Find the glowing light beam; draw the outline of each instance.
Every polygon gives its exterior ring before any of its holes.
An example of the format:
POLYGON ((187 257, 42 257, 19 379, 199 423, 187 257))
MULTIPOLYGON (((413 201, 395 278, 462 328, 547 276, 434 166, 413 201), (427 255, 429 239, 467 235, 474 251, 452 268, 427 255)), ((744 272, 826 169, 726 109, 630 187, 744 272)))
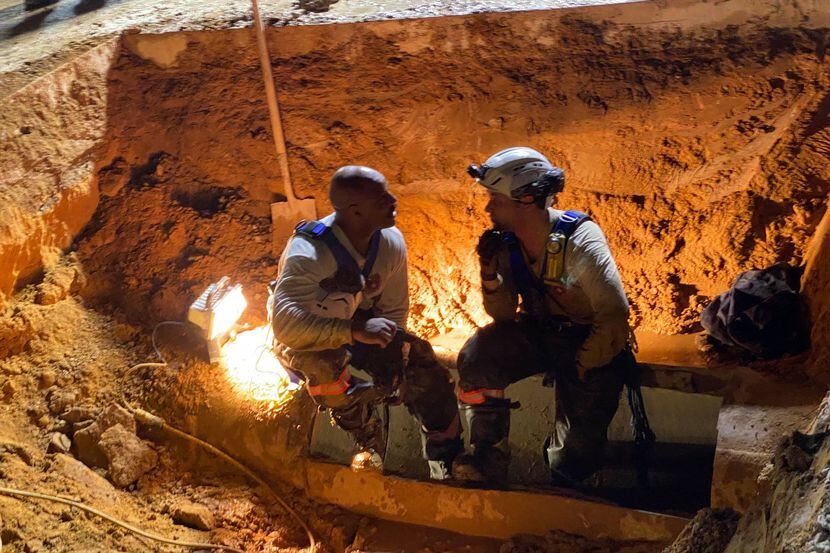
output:
POLYGON ((257 402, 265 403, 268 411, 277 411, 291 399, 299 388, 297 384, 293 383, 271 350, 270 329, 268 324, 251 330, 239 333, 222 348, 220 363, 225 370, 227 379, 237 394, 257 402))

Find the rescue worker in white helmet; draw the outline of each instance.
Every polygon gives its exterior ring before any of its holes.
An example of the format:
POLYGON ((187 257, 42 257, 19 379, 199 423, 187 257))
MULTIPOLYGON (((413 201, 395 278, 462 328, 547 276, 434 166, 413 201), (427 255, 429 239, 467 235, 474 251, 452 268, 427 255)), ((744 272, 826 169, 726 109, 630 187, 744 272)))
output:
POLYGON ((355 439, 356 451, 353 467, 381 469, 386 441, 375 404, 396 395, 420 422, 423 450, 433 479, 449 479, 452 461, 462 449, 461 427, 450 373, 437 361, 429 343, 404 331, 409 307, 408 295, 406 245, 402 234, 395 226, 397 203, 381 173, 368 167, 346 165, 334 172, 328 193, 335 212, 319 221, 300 222, 280 259, 278 278, 268 307, 275 338, 274 351, 284 366, 304 378, 308 393, 319 406, 329 409, 335 422, 355 439), (372 376, 371 384, 351 374, 351 368, 359 368, 372 376))
POLYGON ((628 367, 633 360, 629 345, 628 304, 616 265, 600 227, 584 213, 558 210, 549 207, 564 185, 564 173, 539 152, 527 147, 512 147, 494 154, 481 166, 473 165, 467 170, 490 194, 486 208, 494 227, 482 234, 476 250, 480 261, 484 308, 495 322, 479 330, 464 345, 458 357, 459 385, 457 396, 468 417, 472 451, 457 458, 454 469, 455 478, 477 481, 506 482, 509 459, 508 441, 511 401, 504 396, 507 385, 536 374, 545 374, 545 385, 555 385, 555 424, 543 450, 555 484, 573 485, 600 469, 607 429, 616 411, 628 367))

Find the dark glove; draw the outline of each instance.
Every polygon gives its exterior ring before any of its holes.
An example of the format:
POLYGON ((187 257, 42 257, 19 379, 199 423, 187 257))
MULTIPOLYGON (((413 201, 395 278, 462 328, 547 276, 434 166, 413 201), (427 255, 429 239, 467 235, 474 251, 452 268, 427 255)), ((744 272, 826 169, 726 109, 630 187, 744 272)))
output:
POLYGON ((476 251, 480 259, 482 265, 489 265, 492 260, 499 252, 503 245, 503 241, 502 232, 490 229, 486 231, 482 234, 476 247, 476 251))

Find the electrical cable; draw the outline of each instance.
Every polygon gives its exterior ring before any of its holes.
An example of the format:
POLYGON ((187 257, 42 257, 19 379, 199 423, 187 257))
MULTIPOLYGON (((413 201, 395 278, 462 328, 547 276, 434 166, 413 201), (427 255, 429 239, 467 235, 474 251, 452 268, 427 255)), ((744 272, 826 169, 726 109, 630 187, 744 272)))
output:
MULTIPOLYGON (((293 517, 306 532, 310 551, 315 551, 317 542, 310 528, 294 509, 293 510, 272 487, 247 467, 228 454, 205 441, 172 426, 164 419, 145 410, 134 407, 122 394, 122 401, 127 409, 133 414, 136 420, 148 426, 160 428, 168 431, 174 435, 197 444, 219 457, 225 460, 270 492, 272 496, 289 515, 293 517)), ((164 325, 174 325, 187 326, 179 321, 164 321, 159 323, 153 328, 152 339, 153 346, 158 356, 162 359, 163 363, 142 363, 132 366, 125 374, 125 378, 130 376, 132 372, 140 368, 151 367, 166 367, 168 364, 156 346, 155 335, 158 328, 164 325)), ((270 327, 266 339, 266 345, 270 331, 270 327)))
POLYGON ((271 486, 243 464, 225 452, 207 442, 172 426, 164 419, 145 410, 132 406, 122 395, 122 400, 128 410, 133 414, 137 421, 148 426, 163 429, 178 437, 197 444, 204 448, 208 451, 228 462, 270 492, 272 496, 288 514, 292 516, 306 532, 308 538, 310 551, 315 551, 317 543, 310 528, 294 509, 290 507, 287 503, 271 486))
POLYGON ((70 499, 54 495, 31 492, 10 488, 0 487, 0 494, 11 496, 17 496, 41 499, 64 504, 77 508, 100 517, 125 529, 133 533, 148 539, 162 543, 192 549, 215 549, 233 552, 234 553, 244 553, 242 550, 229 546, 204 543, 198 543, 178 541, 153 534, 147 532, 111 516, 104 512, 80 502, 70 499))
POLYGON ((156 324, 152 332, 151 337, 152 345, 156 353, 163 363, 167 364, 167 361, 162 354, 157 346, 156 339, 156 333, 159 328, 166 325, 175 326, 188 326, 184 323, 179 321, 163 321, 156 324))

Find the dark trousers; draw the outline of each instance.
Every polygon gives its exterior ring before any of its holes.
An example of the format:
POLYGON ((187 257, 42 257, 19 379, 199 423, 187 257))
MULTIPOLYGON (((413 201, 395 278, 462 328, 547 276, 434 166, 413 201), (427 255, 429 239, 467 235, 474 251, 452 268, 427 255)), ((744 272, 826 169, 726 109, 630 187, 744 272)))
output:
POLYGON ((602 465, 602 456, 607 439, 607 429, 617 409, 626 373, 625 349, 607 365, 590 370, 583 382, 577 376, 575 356, 590 331, 587 327, 558 324, 543 325, 532 321, 509 321, 495 323, 482 328, 466 342, 459 355, 460 397, 462 403, 480 391, 485 399, 479 398, 465 406, 470 425, 471 441, 474 448, 494 446, 509 436, 509 402, 491 398, 510 384, 536 374, 546 374, 545 385, 555 384, 556 412, 555 423, 547 448, 547 459, 552 471, 572 479, 581 480, 596 471, 602 465))
POLYGON ((410 412, 420 422, 424 457, 429 460, 451 460, 462 449, 460 420, 451 375, 437 360, 430 344, 420 338, 405 344, 400 334, 385 348, 363 344, 330 350, 316 351, 300 351, 275 343, 275 352, 283 365, 302 375, 309 388, 338 381, 347 364, 364 371, 372 377, 371 387, 356 377, 348 377, 349 388, 341 393, 313 396, 316 402, 330 409, 335 422, 354 437, 359 446, 370 447, 382 454, 381 427, 375 404, 397 393, 410 412))

